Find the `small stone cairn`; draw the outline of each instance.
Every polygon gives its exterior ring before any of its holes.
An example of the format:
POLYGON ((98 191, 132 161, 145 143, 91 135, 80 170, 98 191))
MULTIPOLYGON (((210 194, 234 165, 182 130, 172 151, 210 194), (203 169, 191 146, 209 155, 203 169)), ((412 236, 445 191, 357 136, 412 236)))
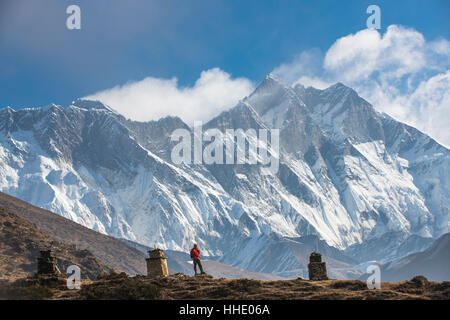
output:
POLYGON ((323 280, 327 280, 329 279, 327 275, 326 268, 326 263, 322 261, 322 257, 320 253, 313 251, 310 256, 310 261, 308 265, 309 279, 315 281, 323 280))
POLYGON ((164 251, 158 248, 154 249, 149 251, 149 258, 146 258, 147 266, 147 277, 151 278, 160 277, 164 277, 168 276, 167 257, 164 257, 164 251))
POLYGON ((53 254, 51 250, 44 250, 40 251, 40 257, 37 258, 38 262, 38 266, 37 275, 58 276, 61 274, 61 273, 58 267, 56 258, 53 254))
POLYGON ((61 273, 58 267, 56 258, 53 254, 51 250, 40 250, 40 257, 37 258, 37 273, 33 276, 27 278, 25 282, 29 285, 37 285, 37 284, 49 287, 64 289, 66 288, 66 274, 61 273))

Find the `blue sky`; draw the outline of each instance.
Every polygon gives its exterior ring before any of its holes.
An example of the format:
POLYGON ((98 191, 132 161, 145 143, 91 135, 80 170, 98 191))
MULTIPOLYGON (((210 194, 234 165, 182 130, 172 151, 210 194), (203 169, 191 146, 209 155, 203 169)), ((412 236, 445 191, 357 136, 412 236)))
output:
POLYGON ((290 59, 300 51, 310 48, 319 48, 325 51, 337 38, 364 29, 367 17, 365 10, 369 4, 378 4, 382 11, 382 29, 391 24, 411 25, 428 39, 443 37, 450 38, 450 1, 239 1, 230 0, 186 1, 147 1, 92 0, 86 1, 64 0, 2 0, 0 7, 0 105, 22 106, 43 105, 52 102, 65 105, 76 98, 132 80, 139 80, 148 76, 163 78, 177 77, 181 85, 192 85, 203 70, 218 67, 236 77, 245 77, 257 82, 278 65, 290 59), (77 4, 81 7, 82 30, 67 30, 65 26, 66 15, 65 10, 69 4, 77 4))
POLYGON ((230 107, 250 92, 270 71, 289 84, 296 83, 321 87, 340 81, 354 88, 378 109, 416 127, 449 146, 450 72, 450 0, 345 1, 329 0, 314 1, 194 0, 190 1, 160 0, 1 0, 0 5, 0 107, 11 106, 15 108, 41 106, 53 103, 65 106, 77 98, 89 96, 107 103, 126 116, 138 120, 152 120, 168 114, 177 115, 190 122, 194 117, 205 120, 230 107), (66 25, 66 7, 75 3, 81 7, 81 30, 67 30, 66 25), (381 30, 369 32, 366 28, 367 6, 375 4, 381 8, 381 30))

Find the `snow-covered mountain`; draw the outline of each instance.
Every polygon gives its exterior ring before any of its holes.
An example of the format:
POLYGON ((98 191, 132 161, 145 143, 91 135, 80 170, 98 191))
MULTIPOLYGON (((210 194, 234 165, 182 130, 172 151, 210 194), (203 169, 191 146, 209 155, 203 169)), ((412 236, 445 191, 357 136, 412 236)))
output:
POLYGON ((378 112, 352 89, 340 84, 321 90, 300 86, 287 86, 269 74, 250 96, 228 111, 222 113, 204 125, 204 129, 276 129, 280 130, 280 163, 277 175, 263 175, 258 165, 243 164, 227 165, 175 165, 169 156, 174 145, 169 136, 177 128, 191 129, 180 118, 170 117, 145 123, 128 120, 110 108, 96 101, 77 100, 65 108, 54 105, 18 110, 6 108, 0 110, 0 190, 66 217, 95 230, 150 246, 157 245, 167 249, 185 251, 196 241, 204 254, 219 257, 222 262, 247 270, 286 274, 302 265, 291 246, 279 244, 288 241, 299 245, 301 236, 316 235, 330 246, 343 250, 355 260, 361 262, 374 259, 389 260, 415 251, 417 242, 417 252, 449 230, 450 191, 449 180, 450 151, 419 131, 378 112), (403 245, 404 250, 392 250, 403 245))

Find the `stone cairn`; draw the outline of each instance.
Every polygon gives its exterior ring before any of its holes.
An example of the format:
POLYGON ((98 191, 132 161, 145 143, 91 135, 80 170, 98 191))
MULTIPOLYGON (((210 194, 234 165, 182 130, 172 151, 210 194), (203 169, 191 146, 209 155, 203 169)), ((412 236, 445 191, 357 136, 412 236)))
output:
POLYGON ((57 263, 57 259, 53 254, 51 250, 41 250, 40 253, 40 257, 37 258, 37 272, 34 276, 26 278, 26 283, 29 285, 37 285, 37 284, 49 287, 62 289, 66 289, 66 275, 60 272, 57 263))
POLYGON ((44 251, 40 251, 40 257, 37 258, 38 262, 38 266, 37 275, 59 276, 61 273, 57 265, 57 261, 51 250, 42 250, 44 251))
POLYGON ((322 258, 320 253, 316 252, 312 252, 310 256, 310 261, 308 265, 309 279, 314 281, 321 280, 327 280, 329 279, 327 275, 325 262, 322 262, 322 258))
POLYGON ((154 249, 149 251, 149 258, 146 258, 147 266, 147 276, 151 278, 168 276, 167 257, 164 257, 164 251, 158 248, 154 249))

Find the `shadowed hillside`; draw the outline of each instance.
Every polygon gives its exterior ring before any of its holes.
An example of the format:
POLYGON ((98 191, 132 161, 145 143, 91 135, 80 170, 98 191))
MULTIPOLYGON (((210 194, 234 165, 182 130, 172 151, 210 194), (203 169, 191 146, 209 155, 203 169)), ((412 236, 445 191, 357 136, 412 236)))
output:
POLYGON ((33 206, 28 203, 4 193, 0 192, 0 207, 32 223, 45 233, 66 244, 73 245, 78 249, 83 250, 88 250, 95 256, 104 263, 119 270, 124 271, 130 274, 142 274, 146 273, 145 258, 145 254, 138 250, 113 237, 107 236, 82 226, 70 220, 49 211, 33 206))
POLYGON ((88 277, 93 280, 102 272, 110 272, 115 270, 98 259, 93 254, 87 250, 81 250, 77 249, 73 246, 65 244, 52 237, 38 229, 35 225, 15 215, 0 207, 0 279, 7 280, 12 280, 34 275, 37 269, 37 258, 40 254, 39 250, 51 249, 57 257, 58 264, 61 272, 65 272, 68 266, 75 264, 81 268, 81 273, 82 277, 88 277))
POLYGON ((421 252, 415 253, 398 260, 389 263, 383 267, 382 276, 384 281, 399 281, 411 278, 413 275, 421 274, 434 281, 446 281, 450 279, 450 233, 447 233, 438 239, 427 249, 421 252))

